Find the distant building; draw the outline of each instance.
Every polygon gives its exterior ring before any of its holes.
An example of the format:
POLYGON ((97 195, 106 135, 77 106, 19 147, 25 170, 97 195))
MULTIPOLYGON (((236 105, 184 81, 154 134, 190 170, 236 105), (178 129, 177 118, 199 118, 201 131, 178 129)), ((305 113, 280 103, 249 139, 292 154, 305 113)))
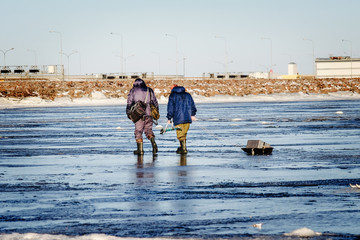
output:
POLYGON ((351 58, 348 56, 333 56, 335 57, 325 58, 318 58, 315 60, 316 68, 316 77, 319 78, 351 78, 356 77, 356 78, 360 77, 360 58, 351 58))
POLYGON ((297 64, 293 62, 290 62, 288 65, 288 75, 298 75, 298 73, 297 64))
POLYGON ((298 79, 300 76, 298 72, 297 64, 293 62, 290 62, 288 65, 288 75, 282 75, 278 78, 283 79, 298 79))
POLYGON ((203 73, 203 77, 205 78, 218 79, 238 79, 247 78, 249 77, 249 73, 237 72, 230 72, 226 73, 222 72, 223 73, 203 73))

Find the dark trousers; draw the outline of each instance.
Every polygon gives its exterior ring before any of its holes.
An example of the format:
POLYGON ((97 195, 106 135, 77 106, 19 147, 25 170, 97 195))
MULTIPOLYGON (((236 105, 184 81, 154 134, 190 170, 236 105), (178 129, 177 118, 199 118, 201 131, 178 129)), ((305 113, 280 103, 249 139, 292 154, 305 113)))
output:
POLYGON ((152 130, 153 122, 152 117, 148 116, 145 116, 144 119, 145 120, 141 119, 135 123, 135 130, 134 132, 136 141, 139 142, 141 142, 143 138, 143 133, 145 133, 146 137, 149 139, 155 136, 152 130))

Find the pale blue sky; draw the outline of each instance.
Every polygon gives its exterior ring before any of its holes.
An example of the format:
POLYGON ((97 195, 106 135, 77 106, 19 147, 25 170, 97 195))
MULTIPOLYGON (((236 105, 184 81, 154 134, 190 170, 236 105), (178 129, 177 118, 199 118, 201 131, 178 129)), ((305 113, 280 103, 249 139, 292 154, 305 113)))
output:
MULTIPOLYGON (((185 65, 186 76, 201 76, 205 72, 223 72, 225 60, 225 39, 228 46, 228 72, 266 71, 270 64, 270 41, 261 37, 272 39, 272 59, 274 71, 283 74, 287 74, 287 64, 291 61, 297 63, 300 74, 311 74, 313 69, 312 54, 312 42, 303 40, 304 38, 313 40, 316 57, 329 57, 329 55, 350 55, 351 45, 353 57, 360 57, 360 32, 358 28, 360 21, 360 0, 178 0, 21 0, 0 0, 1 24, 0 50, 15 49, 6 54, 6 65, 34 65, 35 54, 26 49, 36 50, 38 65, 60 64, 60 39, 58 34, 49 33, 49 29, 61 32, 63 39, 63 52, 68 54, 74 50, 81 52, 81 73, 94 73, 120 72, 121 37, 110 32, 122 33, 123 39, 124 57, 128 57, 126 63, 126 71, 131 72, 152 72, 164 74, 175 74, 176 70, 175 60, 176 56, 175 38, 165 34, 177 36, 179 59, 186 58, 185 65), (342 38, 351 42, 342 42, 342 38), (219 35, 224 38, 214 38, 219 35)), ((70 72, 77 75, 80 71, 80 59, 77 53, 70 57, 70 72)), ((183 60, 178 65, 178 73, 183 74, 183 60)), ((4 64, 2 52, 0 52, 0 65, 4 64)), ((67 59, 64 55, 63 63, 67 68, 67 59)))

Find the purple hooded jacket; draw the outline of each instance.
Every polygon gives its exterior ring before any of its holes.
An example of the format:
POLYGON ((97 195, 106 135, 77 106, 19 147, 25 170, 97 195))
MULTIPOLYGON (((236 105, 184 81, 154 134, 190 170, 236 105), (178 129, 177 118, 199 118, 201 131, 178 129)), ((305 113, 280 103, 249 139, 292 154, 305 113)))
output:
POLYGON ((145 83, 142 79, 138 78, 139 79, 136 79, 133 85, 133 87, 130 91, 128 95, 127 101, 126 114, 129 115, 130 108, 138 101, 140 100, 144 102, 147 94, 147 90, 149 89, 146 103, 148 104, 146 110, 146 116, 150 116, 151 114, 150 102, 156 106, 156 108, 159 108, 157 100, 154 93, 152 89, 147 87, 145 83))

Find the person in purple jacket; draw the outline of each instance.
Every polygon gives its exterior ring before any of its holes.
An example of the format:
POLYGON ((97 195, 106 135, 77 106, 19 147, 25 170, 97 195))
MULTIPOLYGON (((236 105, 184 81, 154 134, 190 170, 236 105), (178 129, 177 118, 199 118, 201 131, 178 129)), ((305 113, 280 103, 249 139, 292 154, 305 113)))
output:
POLYGON ((177 149, 176 153, 181 154, 187 154, 186 139, 188 131, 192 122, 196 119, 195 117, 197 110, 195 104, 191 95, 185 91, 185 87, 174 85, 171 86, 171 92, 168 103, 167 108, 167 115, 168 123, 171 123, 172 119, 176 128, 182 129, 176 131, 177 137, 180 143, 180 147, 177 149))
POLYGON ((126 112, 129 118, 129 112, 131 108, 137 101, 141 101, 146 102, 147 106, 145 115, 142 119, 138 120, 135 124, 135 130, 134 132, 137 145, 137 150, 134 151, 134 154, 140 155, 144 155, 143 144, 143 133, 145 133, 146 137, 151 141, 153 154, 156 154, 158 151, 157 145, 155 141, 155 135, 153 131, 152 132, 153 119, 151 115, 151 110, 150 103, 154 104, 159 109, 158 103, 153 90, 151 88, 147 87, 145 83, 142 79, 139 78, 134 81, 133 87, 128 94, 126 112))

